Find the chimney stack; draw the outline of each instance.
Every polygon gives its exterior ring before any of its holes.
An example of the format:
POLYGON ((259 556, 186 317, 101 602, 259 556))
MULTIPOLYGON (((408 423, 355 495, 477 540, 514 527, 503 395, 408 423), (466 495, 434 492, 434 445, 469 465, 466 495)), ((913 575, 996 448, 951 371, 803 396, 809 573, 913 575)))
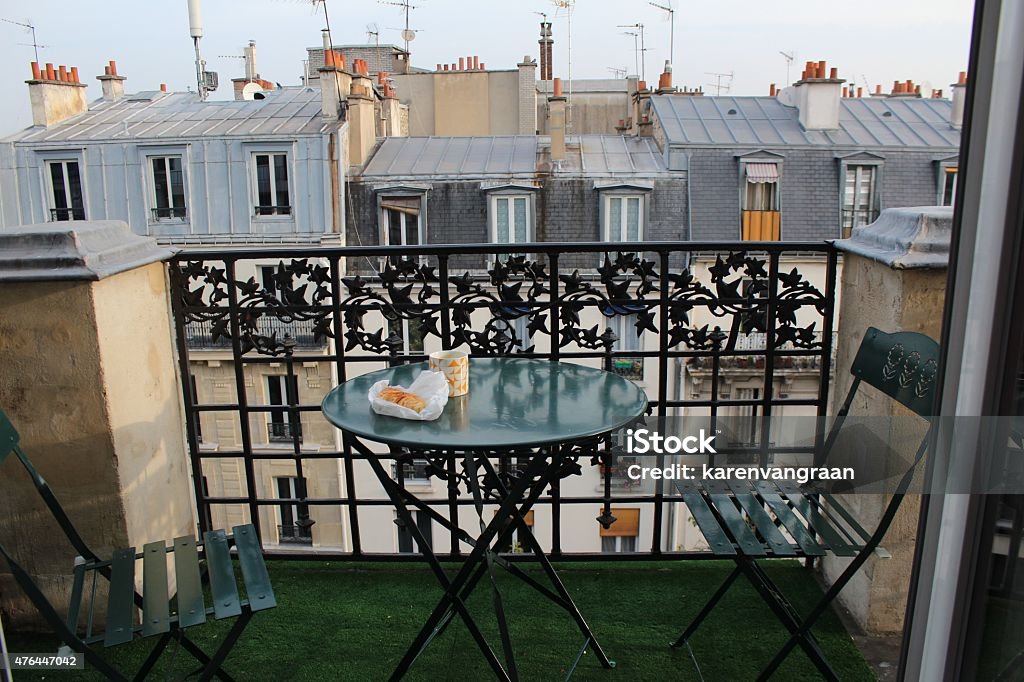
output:
POLYGON ((565 114, 566 108, 566 99, 562 94, 562 86, 561 79, 553 78, 553 94, 548 100, 548 130, 550 137, 550 157, 552 161, 560 161, 566 157, 566 141, 565 128, 566 118, 565 114))
POLYGON ((102 96, 103 100, 108 101, 116 101, 121 99, 124 95, 124 83, 126 77, 118 75, 116 71, 116 61, 110 60, 104 68, 104 74, 96 78, 101 82, 102 96))
POLYGON ((840 101, 842 93, 842 85, 846 80, 838 78, 838 70, 834 67, 829 71, 825 60, 817 62, 808 61, 801 80, 794 84, 791 95, 788 88, 782 91, 786 103, 797 107, 799 114, 799 121, 805 130, 834 130, 839 128, 840 101))
POLYGON ((245 78, 249 81, 255 81, 258 77, 256 66, 256 43, 254 40, 250 40, 248 46, 243 49, 245 68, 245 78))
POLYGON ((967 81, 967 72, 961 71, 958 75, 958 79, 956 83, 951 84, 951 88, 952 106, 950 116, 950 122, 953 127, 959 129, 962 127, 965 104, 967 81))
POLYGON ((78 82, 78 67, 71 67, 70 72, 65 65, 61 65, 55 70, 52 64, 46 64, 45 70, 40 68, 38 63, 32 61, 31 68, 32 78, 26 82, 29 86, 29 90, 33 121, 33 125, 49 127, 87 110, 86 85, 78 82))
POLYGON ((552 36, 551 23, 545 21, 540 24, 541 27, 539 44, 540 48, 540 81, 548 81, 552 80, 552 51, 553 41, 552 36))
POLYGON ((538 109, 536 80, 537 62, 528 55, 524 55, 522 62, 518 63, 518 79, 517 84, 518 88, 518 133, 522 135, 537 135, 538 121, 538 109))
POLYGON ((658 94, 662 94, 673 91, 672 65, 667 59, 665 62, 664 71, 659 75, 658 94))
POLYGON ((318 69, 322 108, 322 118, 329 120, 337 120, 342 118, 343 103, 348 96, 351 89, 352 77, 344 70, 345 66, 344 56, 333 50, 326 50, 324 54, 324 65, 318 69))
POLYGON ((374 94, 368 64, 364 59, 352 59, 352 74, 347 103, 348 137, 348 162, 352 165, 362 165, 369 157, 376 142, 377 124, 374 94))

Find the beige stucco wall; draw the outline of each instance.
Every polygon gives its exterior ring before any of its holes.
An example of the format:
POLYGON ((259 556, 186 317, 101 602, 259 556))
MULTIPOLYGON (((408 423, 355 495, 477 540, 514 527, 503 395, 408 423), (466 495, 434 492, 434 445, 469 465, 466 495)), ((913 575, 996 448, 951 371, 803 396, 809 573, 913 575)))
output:
MULTIPOLYGON (((97 282, 7 283, 0 287, 0 408, 6 411, 22 436, 22 445, 55 492, 87 543, 98 553, 192 532, 193 522, 163 263, 156 263, 97 282)), ((0 538, 35 576, 56 605, 67 603, 74 553, 14 458, 7 459, 0 477, 0 538)), ((0 602, 12 625, 37 617, 7 573, 0 574, 0 602)))
POLYGON ((518 70, 502 71, 467 71, 394 75, 395 88, 401 102, 409 107, 409 136, 422 136, 513 135, 519 133, 519 111, 518 70))
MULTIPOLYGON (((867 328, 873 326, 885 332, 904 331, 921 332, 935 339, 939 339, 946 284, 947 271, 935 269, 895 270, 860 256, 847 254, 841 277, 842 300, 839 318, 840 335, 838 344, 835 379, 832 389, 830 414, 836 414, 853 381, 849 369, 867 328)), ((901 632, 909 587, 920 499, 912 494, 905 498, 895 519, 882 544, 893 556, 889 559, 871 558, 840 594, 839 599, 863 628, 872 633, 901 632)), ((884 432, 877 434, 904 458, 910 461, 924 433, 924 425, 905 408, 869 386, 863 384, 849 413, 853 416, 895 416, 899 418, 878 426, 884 432)), ((843 503, 854 512, 869 531, 876 527, 888 497, 864 494, 844 496, 843 503)), ((831 580, 842 571, 849 560, 829 556, 822 564, 824 575, 831 580)))
POLYGON ((85 85, 48 82, 36 82, 29 85, 29 90, 31 107, 34 125, 52 126, 68 118, 86 111, 88 104, 85 85))

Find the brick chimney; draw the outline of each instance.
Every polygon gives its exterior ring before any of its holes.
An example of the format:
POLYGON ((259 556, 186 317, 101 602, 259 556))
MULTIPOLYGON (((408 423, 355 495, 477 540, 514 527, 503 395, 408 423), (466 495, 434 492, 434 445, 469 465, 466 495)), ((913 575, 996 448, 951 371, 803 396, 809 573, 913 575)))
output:
POLYGON ((378 82, 382 95, 380 104, 381 110, 381 127, 379 131, 381 137, 402 137, 407 136, 407 130, 403 128, 402 106, 393 87, 393 81, 387 73, 379 72, 378 77, 378 82))
POLYGON ((797 107, 799 114, 799 121, 805 130, 834 130, 839 128, 840 100, 842 85, 846 80, 838 78, 836 67, 828 71, 826 61, 807 62, 801 80, 797 81, 792 88, 786 88, 779 92, 779 98, 782 103, 797 107))
POLYGON ((342 111, 343 105, 350 93, 352 80, 352 76, 345 71, 345 60, 343 55, 333 50, 327 50, 324 54, 324 65, 318 69, 322 108, 322 118, 329 120, 337 120, 343 117, 342 111))
POLYGON ((101 82, 102 96, 103 100, 108 101, 117 101, 124 97, 124 82, 127 78, 116 73, 116 62, 112 60, 104 68, 104 74, 96 77, 101 82))
POLYGON ((350 91, 347 99, 348 161, 350 165, 362 165, 368 158, 376 142, 376 129, 375 98, 367 61, 358 58, 352 60, 352 77, 350 91))
POLYGON ((523 61, 517 64, 518 70, 518 133, 522 135, 534 135, 537 131, 537 93, 536 80, 537 62, 525 55, 523 61))
POLYGON ((553 162, 564 159, 566 155, 566 137, 565 133, 566 113, 566 99, 562 94, 561 78, 553 78, 553 95, 548 98, 548 117, 547 126, 550 137, 550 156, 553 162))
POLYGON ((69 71, 63 64, 56 69, 48 62, 42 70, 37 62, 31 62, 32 79, 25 81, 28 85, 34 126, 50 127, 87 110, 86 85, 79 82, 78 67, 71 67, 69 71))
POLYGON ((967 80, 967 73, 962 71, 958 75, 958 82, 951 84, 952 100, 952 106, 950 116, 950 122, 952 126, 958 129, 962 128, 965 103, 967 80))
POLYGON ((553 43, 551 26, 551 22, 543 21, 540 25, 541 28, 540 33, 541 37, 539 41, 540 51, 540 71, 539 80, 546 81, 552 80, 552 51, 553 43))

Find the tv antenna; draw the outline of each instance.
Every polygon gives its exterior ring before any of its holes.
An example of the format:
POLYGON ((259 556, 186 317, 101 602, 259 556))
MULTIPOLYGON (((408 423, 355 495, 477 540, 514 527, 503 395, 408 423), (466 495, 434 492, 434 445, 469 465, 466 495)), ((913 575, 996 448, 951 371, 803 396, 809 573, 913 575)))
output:
POLYGON ((566 9, 567 23, 567 49, 568 53, 567 68, 567 78, 568 82, 567 97, 566 133, 569 134, 572 129, 572 117, 573 113, 572 98, 572 21, 572 16, 574 8, 575 0, 551 0, 552 4, 556 7, 556 17, 558 10, 566 9))
POLYGON ((667 13, 670 21, 670 62, 673 66, 675 65, 674 50, 674 38, 675 34, 674 27, 674 15, 675 11, 670 2, 666 5, 651 1, 648 4, 667 13))
POLYGON ((22 27, 31 32, 32 40, 30 44, 20 44, 22 45, 31 46, 34 48, 35 60, 38 64, 39 60, 39 56, 38 52, 39 48, 46 48, 50 46, 38 44, 36 37, 36 27, 32 24, 30 19, 22 22, 4 18, 0 18, 0 21, 22 27))
POLYGON ((629 70, 623 66, 623 68, 613 67, 607 67, 608 71, 612 72, 614 78, 619 79, 624 78, 629 70))
POLYGON ((788 53, 784 51, 779 51, 779 54, 783 56, 786 61, 786 69, 787 73, 785 82, 787 86, 791 84, 790 77, 790 72, 792 64, 795 59, 795 50, 788 53))
POLYGON ((414 40, 418 31, 410 28, 410 11, 414 9, 418 9, 418 6, 412 5, 409 0, 377 0, 381 4, 395 6, 402 8, 404 13, 404 27, 401 34, 404 41, 405 52, 409 52, 409 43, 414 40))
POLYGON ((624 32, 625 34, 634 36, 634 41, 636 46, 636 37, 639 36, 640 74, 640 80, 646 81, 645 56, 646 49, 645 44, 645 31, 643 23, 637 23, 632 25, 618 25, 619 28, 624 28, 637 29, 637 32, 624 32))
POLYGON ((709 83, 709 87, 716 87, 716 96, 722 95, 723 90, 726 94, 730 91, 732 81, 735 73, 731 71, 728 73, 706 72, 706 74, 716 78, 716 83, 713 84, 709 83), (725 82, 723 85, 723 78, 725 82))

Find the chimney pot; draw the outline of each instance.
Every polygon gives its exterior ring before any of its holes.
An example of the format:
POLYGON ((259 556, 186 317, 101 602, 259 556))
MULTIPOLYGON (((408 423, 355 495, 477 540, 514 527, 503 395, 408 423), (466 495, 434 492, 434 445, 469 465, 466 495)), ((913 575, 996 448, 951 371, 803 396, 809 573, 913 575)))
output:
POLYGON ((109 63, 110 71, 111 71, 111 75, 118 75, 117 70, 116 61, 110 59, 109 63))
POLYGON ((465 70, 465 68, 464 57, 459 57, 458 64, 458 70, 461 71, 465 70))
POLYGON ((55 74, 54 69, 52 63, 46 63, 45 68, 45 76, 46 80, 55 80, 55 74))
POLYGON ((449 71, 449 66, 448 64, 444 64, 443 66, 443 70, 446 72, 449 71))
POLYGON ((439 62, 436 67, 436 71, 442 71, 442 66, 439 62))
POLYGON ((480 70, 486 70, 485 64, 482 61, 480 64, 480 70))
POLYGON ((842 90, 842 97, 845 98, 849 97, 849 92, 848 87, 844 86, 842 90))
POLYGON ((967 81, 967 71, 960 71, 958 75, 958 85, 965 85, 967 81))
POLYGON ((776 86, 775 82, 770 84, 769 94, 772 98, 776 96, 776 86))
POLYGON ((554 78, 553 83, 553 97, 562 97, 562 83, 560 78, 554 78))
POLYGON ((921 87, 920 85, 916 85, 914 90, 915 94, 920 95, 921 93, 921 87))
POLYGON ((334 61, 334 53, 331 49, 324 52, 324 62, 325 66, 330 67, 335 66, 334 61))
POLYGON ((78 67, 73 66, 70 70, 70 78, 71 82, 76 83, 80 82, 79 76, 78 67))
POLYGON ((163 92, 167 92, 167 86, 165 83, 161 83, 160 86, 160 91, 163 92))
POLYGON ((58 76, 57 80, 64 82, 67 82, 68 78, 68 74, 65 65, 59 65, 58 70, 58 76))
POLYGON ((480 66, 479 56, 473 56, 473 69, 475 70, 479 70, 480 66))
POLYGON ((876 94, 882 94, 882 89, 880 84, 876 84, 875 93, 876 94))
POLYGON ((858 98, 863 97, 863 88, 861 87, 857 87, 857 93, 856 95, 858 98))
POLYGON ((647 89, 647 85, 646 81, 642 80, 638 81, 638 91, 646 91, 647 89))
POLYGON ((42 74, 38 62, 30 62, 31 67, 32 75, 33 80, 41 80, 42 74))
POLYGON ((838 71, 836 67, 832 67, 830 71, 830 73, 829 78, 835 80, 833 79, 838 79, 838 71))

